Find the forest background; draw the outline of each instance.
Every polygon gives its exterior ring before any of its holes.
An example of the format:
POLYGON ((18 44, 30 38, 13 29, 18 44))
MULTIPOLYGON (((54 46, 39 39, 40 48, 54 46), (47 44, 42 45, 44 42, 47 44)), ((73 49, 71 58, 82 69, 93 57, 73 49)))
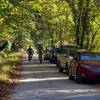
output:
POLYGON ((81 46, 79 47, 86 49, 99 51, 100 49, 100 0, 0 0, 0 42, 5 41, 9 41, 12 43, 16 43, 16 49, 23 48, 27 48, 30 44, 34 46, 38 43, 40 43, 45 47, 43 48, 55 46, 57 47, 63 44, 76 44, 81 46))

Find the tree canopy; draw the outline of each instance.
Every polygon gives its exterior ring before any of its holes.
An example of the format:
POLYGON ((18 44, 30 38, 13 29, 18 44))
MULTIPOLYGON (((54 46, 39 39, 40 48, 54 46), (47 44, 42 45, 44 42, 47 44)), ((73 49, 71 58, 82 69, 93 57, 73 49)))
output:
POLYGON ((91 50, 100 50, 100 2, 99 0, 0 0, 0 41, 4 40, 14 42, 16 42, 17 48, 27 48, 28 45, 35 45, 38 43, 42 43, 44 47, 48 46, 52 47, 53 46, 59 46, 63 44, 75 44, 80 45, 81 48, 83 48, 91 50))

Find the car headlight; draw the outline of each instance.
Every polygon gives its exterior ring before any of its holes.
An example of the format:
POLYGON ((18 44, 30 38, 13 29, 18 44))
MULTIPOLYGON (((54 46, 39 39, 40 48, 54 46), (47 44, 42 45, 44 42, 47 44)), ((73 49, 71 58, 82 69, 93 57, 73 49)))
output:
POLYGON ((81 67, 86 68, 91 71, 99 72, 98 71, 100 72, 100 68, 99 68, 92 66, 81 64, 81 67))

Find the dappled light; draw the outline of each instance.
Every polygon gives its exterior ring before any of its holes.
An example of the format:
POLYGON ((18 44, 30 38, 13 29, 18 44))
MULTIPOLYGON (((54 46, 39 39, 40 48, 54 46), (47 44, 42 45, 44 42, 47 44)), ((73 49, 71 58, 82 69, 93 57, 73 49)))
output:
MULTIPOLYGON (((77 84, 73 81, 72 80, 68 80, 68 76, 63 73, 59 73, 57 67, 56 68, 55 64, 51 64, 48 62, 44 62, 43 64, 39 64, 37 60, 37 62, 32 61, 31 63, 25 60, 23 60, 22 65, 22 70, 21 74, 22 76, 20 80, 19 78, 19 84, 16 86, 15 91, 11 96, 13 100, 26 100, 28 99, 33 100, 38 100, 38 97, 41 100, 47 100, 49 98, 51 100, 62 100, 63 97, 66 100, 70 98, 78 98, 86 96, 90 96, 90 97, 94 95, 98 95, 98 94, 100 91, 99 89, 93 89, 91 85, 89 84, 77 84), (26 64, 27 62, 27 66, 26 64)), ((38 60, 35 56, 36 59, 38 60)))
MULTIPOLYGON (((38 93, 44 91, 46 95, 46 93, 85 93, 83 95, 86 93, 90 92, 91 94, 93 91, 93 94, 99 94, 96 92, 100 92, 100 90, 88 89, 87 90, 81 89, 75 89, 77 90, 69 89, 68 90, 62 89, 62 90, 55 88, 48 88, 46 89, 33 89, 35 90, 30 89, 29 91, 25 91, 17 93, 14 94, 17 95, 26 95, 30 93, 31 95, 33 92, 38 93)), ((89 94, 88 94, 86 95, 91 95, 89 94)), ((78 97, 78 94, 77 95, 78 97)), ((81 94, 81 95, 82 95, 83 94, 81 94)), ((74 97, 74 96, 73 95, 73 97, 74 97)))
POLYGON ((0 100, 59 100, 100 100, 100 4, 100 0, 0 0, 0 100), (81 82, 83 84, 77 84, 81 82), (96 83, 97 79, 99 82, 96 83))
POLYGON ((37 99, 38 96, 38 98, 41 97, 41 99, 45 99, 49 93, 50 97, 49 96, 50 100, 52 97, 53 99, 58 97, 55 96, 57 95, 59 96, 59 99, 57 100, 61 100, 60 96, 63 95, 63 98, 69 99, 67 98, 73 99, 71 98, 76 98, 85 97, 83 96, 88 97, 88 96, 91 97, 99 95, 98 91, 99 93, 100 91, 90 89, 88 90, 70 90, 72 89, 66 90, 61 90, 54 88, 49 88, 47 89, 36 89, 38 90, 34 89, 36 90, 31 90, 31 89, 27 91, 16 93, 15 92, 14 96, 17 100, 18 98, 23 100, 27 100, 25 99, 28 98, 27 96, 29 96, 30 99, 35 98, 33 99, 37 99), (33 94, 34 92, 34 96, 33 94), (24 98, 25 96, 26 98, 24 98), (90 91, 92 92, 89 92, 90 91))
POLYGON ((27 68, 32 67, 36 67, 40 66, 41 67, 46 67, 44 66, 49 67, 53 67, 57 65, 48 63, 46 64, 47 63, 41 64, 34 64, 34 61, 33 64, 35 65, 29 65, 29 63, 28 61, 28 65, 24 65, 23 67, 29 67, 27 68))
POLYGON ((64 77, 54 77, 52 78, 39 78, 41 79, 35 78, 31 78, 20 80, 18 81, 21 82, 37 82, 46 81, 50 81, 61 80, 65 80, 69 78, 67 77, 68 78, 64 77))
POLYGON ((32 74, 37 73, 35 74, 44 73, 55 73, 59 71, 23 71, 22 74, 32 74))

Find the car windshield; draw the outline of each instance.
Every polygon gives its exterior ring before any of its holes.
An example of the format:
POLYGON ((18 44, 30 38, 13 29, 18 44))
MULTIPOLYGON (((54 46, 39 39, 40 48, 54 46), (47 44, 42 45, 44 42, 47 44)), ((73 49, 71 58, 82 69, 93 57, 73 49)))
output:
POLYGON ((67 49, 65 50, 69 51, 69 56, 73 57, 78 49, 78 47, 72 46, 74 47, 70 47, 67 49))
POLYGON ((96 53, 83 53, 80 57, 81 60, 86 61, 100 61, 100 54, 96 53))

